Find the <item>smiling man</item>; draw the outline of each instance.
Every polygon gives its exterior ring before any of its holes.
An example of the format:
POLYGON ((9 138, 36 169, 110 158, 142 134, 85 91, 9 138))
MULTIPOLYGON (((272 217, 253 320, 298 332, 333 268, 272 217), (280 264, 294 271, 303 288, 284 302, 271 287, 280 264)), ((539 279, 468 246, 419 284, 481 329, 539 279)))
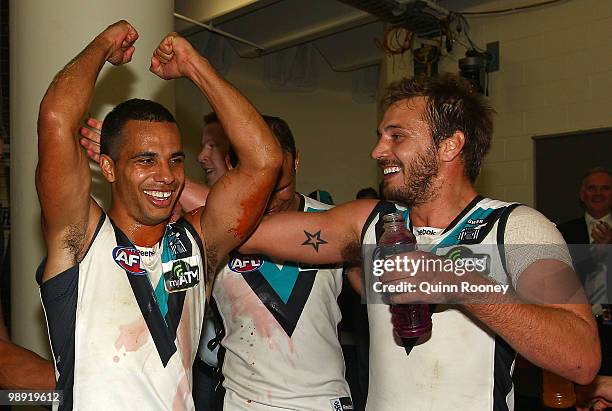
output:
MULTIPOLYGON (((305 266, 289 261, 280 261, 264 256, 242 255, 234 251, 229 261, 220 268, 213 289, 214 307, 218 310, 220 323, 215 334, 212 317, 207 318, 200 346, 199 358, 194 366, 194 397, 196 409, 216 409, 215 401, 225 409, 279 410, 348 409, 352 404, 349 389, 344 377, 344 361, 337 334, 340 312, 337 301, 342 285, 342 270, 332 266, 305 266), (211 352, 209 347, 216 347, 220 342, 219 364, 216 351, 211 352), (215 386, 218 395, 211 399, 211 385, 215 386)), ((300 154, 289 126, 282 118, 263 115, 264 119, 278 140, 283 152, 283 164, 265 212, 267 216, 290 211, 321 212, 332 207, 296 192, 296 181, 300 160, 300 154)), ((180 201, 186 211, 201 204, 205 197, 205 188, 195 182, 185 186, 180 201)), ((80 131, 87 140, 82 142, 92 158, 97 159, 99 136, 95 131, 84 129, 80 131)), ((218 138, 227 138, 221 129, 206 155, 219 154, 230 147, 218 138)), ((216 116, 206 115, 207 126, 218 122, 216 116)), ((204 131, 203 146, 209 145, 208 132, 204 131)), ((224 163, 218 162, 216 172, 225 168, 224 163)), ((89 122, 95 129, 99 122, 95 120, 89 122)))
POLYGON ((559 229, 568 243, 573 244, 587 244, 591 243, 606 244, 612 243, 612 218, 611 214, 612 204, 612 175, 609 170, 602 168, 593 168, 585 173, 583 177, 579 193, 579 197, 585 211, 584 216, 578 218, 559 225, 559 229))
MULTIPOLYGON (((531 300, 541 301, 542 285, 548 281, 575 284, 577 280, 563 239, 552 223, 532 208, 480 197, 473 187, 491 142, 493 111, 467 81, 454 75, 446 75, 436 78, 405 79, 390 86, 384 98, 385 113, 378 129, 378 141, 372 153, 384 173, 384 196, 407 207, 408 227, 413 230, 419 244, 429 244, 441 250, 451 250, 464 245, 507 244, 490 256, 497 274, 495 281, 513 290, 497 301, 484 300, 477 304, 462 296, 440 296, 438 303, 457 302, 453 305, 438 305, 432 316, 433 330, 429 337, 403 345, 395 339, 388 305, 368 304, 370 334, 370 384, 366 409, 375 411, 439 409, 444 410, 512 410, 514 406, 512 380, 513 363, 517 352, 536 365, 583 384, 592 380, 599 365, 600 357, 596 325, 583 294, 577 293, 571 304, 527 304, 531 300)), ((371 246, 363 249, 364 261, 371 259, 371 251, 382 235, 382 215, 397 211, 393 203, 358 200, 321 213, 284 213, 267 217, 240 251, 261 252, 278 258, 315 264, 337 262, 354 258, 361 244, 371 246)), ((395 285, 407 280, 404 273, 388 272, 383 277, 384 284, 395 285)), ((401 293, 391 296, 393 303, 418 302, 424 296, 401 293)), ((495 284, 491 280, 476 276, 478 285, 495 284)), ((425 273, 418 273, 415 277, 418 282, 425 273)), ((413 259, 424 254, 409 254, 413 259)))
POLYGON ((110 26, 100 34, 54 78, 41 103, 38 123, 39 155, 36 183, 42 211, 42 227, 49 254, 38 273, 58 380, 56 387, 64 392, 63 409, 83 409, 102 406, 107 409, 193 409, 191 390, 191 369, 198 345, 206 299, 209 294, 218 262, 246 238, 262 214, 282 161, 277 142, 253 106, 217 74, 209 63, 194 50, 186 40, 173 33, 164 38, 152 56, 150 70, 162 79, 187 78, 208 98, 212 108, 224 114, 219 117, 240 159, 240 165, 225 177, 220 189, 211 189, 206 209, 199 209, 170 225, 172 211, 184 186, 184 157, 179 129, 172 115, 162 106, 152 101, 132 99, 118 105, 105 118, 102 128, 100 167, 111 187, 112 199, 107 213, 90 197, 91 177, 86 153, 80 149, 76 136, 80 120, 89 106, 98 74, 106 61, 118 66, 130 61, 138 34, 128 22, 120 21, 110 26))

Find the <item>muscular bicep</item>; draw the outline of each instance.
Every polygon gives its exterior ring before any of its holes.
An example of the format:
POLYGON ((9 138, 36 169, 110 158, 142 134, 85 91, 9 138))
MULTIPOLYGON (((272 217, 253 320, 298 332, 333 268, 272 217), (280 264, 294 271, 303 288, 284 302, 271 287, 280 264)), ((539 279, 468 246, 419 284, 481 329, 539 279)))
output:
POLYGON ((53 121, 41 114, 39 121, 39 159, 36 171, 36 185, 41 207, 43 236, 46 242, 48 254, 42 281, 47 281, 80 261, 87 246, 91 241, 98 220, 101 214, 101 209, 90 196, 91 179, 88 161, 84 152, 80 149, 76 136, 76 128, 64 127, 62 123, 53 121))
POLYGON ((268 255, 275 258, 312 264, 319 264, 338 263, 344 261, 355 262, 360 260, 360 231, 367 217, 376 203, 368 201, 355 201, 334 208, 324 212, 313 213, 293 212, 275 214, 264 219, 255 232, 241 247, 240 251, 244 253, 259 253, 268 255))
POLYGON ((42 212, 45 236, 54 234, 76 224, 82 227, 87 225, 89 216, 91 179, 88 161, 87 157, 79 147, 76 135, 76 130, 65 126, 41 115, 39 122, 39 159, 36 171, 36 185, 42 212))

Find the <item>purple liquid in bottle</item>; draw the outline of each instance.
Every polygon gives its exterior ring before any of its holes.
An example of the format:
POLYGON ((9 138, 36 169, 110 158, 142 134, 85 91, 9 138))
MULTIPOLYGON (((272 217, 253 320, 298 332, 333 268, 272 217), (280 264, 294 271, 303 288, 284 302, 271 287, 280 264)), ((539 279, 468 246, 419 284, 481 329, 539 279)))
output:
MULTIPOLYGON (((431 316, 429 312, 429 306, 426 304, 401 304, 401 305, 391 305, 392 322, 396 335, 403 340, 405 339, 416 338, 428 333, 432 327, 431 316)), ((383 227, 384 231, 378 242, 378 246, 383 258, 388 258, 401 253, 412 251, 416 249, 416 239, 412 233, 407 229, 402 213, 398 213, 387 214, 383 216, 383 227)))

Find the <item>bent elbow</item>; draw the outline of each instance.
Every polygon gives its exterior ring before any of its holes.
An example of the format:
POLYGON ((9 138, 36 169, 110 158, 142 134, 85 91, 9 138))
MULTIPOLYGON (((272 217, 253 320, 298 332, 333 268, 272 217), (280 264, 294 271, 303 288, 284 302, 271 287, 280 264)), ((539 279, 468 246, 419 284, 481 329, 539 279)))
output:
POLYGON ((592 382, 596 376, 601 366, 601 352, 598 338, 595 343, 591 345, 592 349, 585 353, 582 363, 575 369, 574 378, 571 378, 573 382, 582 385, 586 385, 592 382))
POLYGON ((241 165, 248 167, 250 172, 259 173, 268 173, 276 175, 283 165, 283 154, 278 144, 271 145, 261 148, 261 152, 254 161, 249 163, 245 162, 241 164, 240 159, 239 160, 239 166, 241 165))

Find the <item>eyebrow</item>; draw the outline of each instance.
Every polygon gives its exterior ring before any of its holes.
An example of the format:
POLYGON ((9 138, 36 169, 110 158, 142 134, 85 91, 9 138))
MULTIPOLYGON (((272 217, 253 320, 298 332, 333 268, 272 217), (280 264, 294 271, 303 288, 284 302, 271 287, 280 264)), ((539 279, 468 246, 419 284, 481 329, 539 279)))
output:
POLYGON ((182 151, 180 151, 178 152, 173 153, 171 157, 173 158, 178 157, 186 158, 186 154, 182 151))
POLYGON ((397 125, 391 124, 393 125, 389 125, 384 128, 384 131, 395 130, 397 129, 408 132, 410 131, 410 129, 403 127, 399 125, 397 125))
POLYGON ((157 153, 148 151, 143 151, 145 152, 141 152, 137 153, 129 158, 129 159, 133 159, 141 157, 144 157, 153 158, 157 156, 157 153))
MULTIPOLYGON (((400 130, 406 132, 410 132, 410 129, 395 124, 391 124, 384 127, 384 132, 387 132, 391 130, 400 130)), ((378 128, 376 131, 376 134, 379 138, 382 134, 378 128)))
MULTIPOLYGON (((141 157, 150 158, 154 158, 158 156, 158 153, 154 152, 146 151, 142 152, 140 152, 135 154, 134 156, 130 157, 130 159, 133 159, 141 157)), ((186 157, 185 153, 181 151, 172 154, 171 158, 181 157, 184 158, 186 157)))

